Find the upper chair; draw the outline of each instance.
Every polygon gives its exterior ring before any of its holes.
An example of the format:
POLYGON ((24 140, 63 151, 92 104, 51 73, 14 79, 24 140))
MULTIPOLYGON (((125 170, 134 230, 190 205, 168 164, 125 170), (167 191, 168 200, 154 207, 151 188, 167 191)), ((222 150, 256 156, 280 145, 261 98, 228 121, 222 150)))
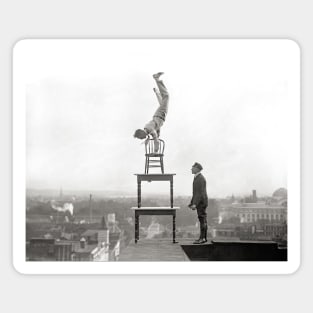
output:
POLYGON ((161 168, 161 173, 164 174, 164 166, 163 159, 164 153, 165 143, 162 139, 158 139, 159 143, 159 148, 157 152, 154 152, 154 140, 153 138, 149 138, 147 142, 147 144, 145 144, 145 174, 149 174, 149 168, 157 168, 157 167, 161 168))

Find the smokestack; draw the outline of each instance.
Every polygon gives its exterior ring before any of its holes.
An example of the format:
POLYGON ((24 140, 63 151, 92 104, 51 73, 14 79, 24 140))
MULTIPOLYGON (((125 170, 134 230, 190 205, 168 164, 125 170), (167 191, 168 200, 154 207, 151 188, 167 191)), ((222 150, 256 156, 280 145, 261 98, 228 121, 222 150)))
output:
POLYGON ((255 203, 257 202, 257 199, 256 190, 252 190, 252 194, 253 192, 252 197, 252 202, 255 203))
POLYGON ((89 205, 90 221, 88 222, 92 223, 92 208, 91 204, 92 198, 92 194, 90 194, 89 205))

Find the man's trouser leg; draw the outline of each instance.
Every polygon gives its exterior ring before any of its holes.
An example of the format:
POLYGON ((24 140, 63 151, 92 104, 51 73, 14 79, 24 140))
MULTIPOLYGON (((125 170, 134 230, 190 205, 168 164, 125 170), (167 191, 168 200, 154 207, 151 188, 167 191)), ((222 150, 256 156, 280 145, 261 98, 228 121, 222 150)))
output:
POLYGON ((200 224, 200 238, 203 239, 207 239, 207 218, 205 210, 205 207, 203 210, 202 208, 198 210, 198 216, 200 224))
POLYGON ((157 80, 156 82, 162 99, 161 103, 159 99, 158 98, 160 105, 165 105, 166 103, 166 106, 169 98, 169 94, 167 89, 164 84, 162 80, 157 80))
POLYGON ((155 93, 158 100, 160 107, 162 104, 162 97, 159 91, 156 90, 155 93))
POLYGON ((205 237, 205 233, 204 218, 202 217, 199 218, 200 224, 200 239, 204 239, 205 237))
POLYGON ((154 114, 154 117, 157 117, 161 119, 158 128, 160 128, 165 120, 168 110, 169 94, 163 82, 164 81, 160 81, 156 80, 160 93, 159 95, 156 91, 156 94, 160 105, 154 114))
POLYGON ((207 217, 205 217, 204 220, 203 236, 203 238, 207 240, 207 217))

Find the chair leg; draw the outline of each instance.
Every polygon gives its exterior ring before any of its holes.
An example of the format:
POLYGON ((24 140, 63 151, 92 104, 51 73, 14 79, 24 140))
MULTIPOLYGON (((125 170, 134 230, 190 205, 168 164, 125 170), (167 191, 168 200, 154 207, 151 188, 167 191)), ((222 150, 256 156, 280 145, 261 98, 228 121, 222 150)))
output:
POLYGON ((146 156, 145 165, 145 174, 147 174, 147 167, 148 159, 146 156))
POLYGON ((160 157, 161 169, 162 174, 164 174, 164 170, 163 157, 160 157))
POLYGON ((147 170, 146 174, 150 173, 149 172, 150 163, 150 159, 151 158, 147 157, 147 170))

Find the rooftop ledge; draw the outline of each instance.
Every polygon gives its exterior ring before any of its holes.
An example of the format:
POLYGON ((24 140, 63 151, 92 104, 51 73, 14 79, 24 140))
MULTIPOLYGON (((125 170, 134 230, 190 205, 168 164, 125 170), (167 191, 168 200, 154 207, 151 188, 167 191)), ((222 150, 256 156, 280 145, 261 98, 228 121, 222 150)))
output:
POLYGON ((270 241, 254 241, 210 240, 205 244, 193 244, 194 239, 184 239, 178 238, 179 242, 174 245, 170 238, 156 238, 148 239, 144 238, 139 240, 136 245, 133 241, 121 253, 118 261, 194 261, 287 261, 287 247, 281 248, 276 242, 270 241))

